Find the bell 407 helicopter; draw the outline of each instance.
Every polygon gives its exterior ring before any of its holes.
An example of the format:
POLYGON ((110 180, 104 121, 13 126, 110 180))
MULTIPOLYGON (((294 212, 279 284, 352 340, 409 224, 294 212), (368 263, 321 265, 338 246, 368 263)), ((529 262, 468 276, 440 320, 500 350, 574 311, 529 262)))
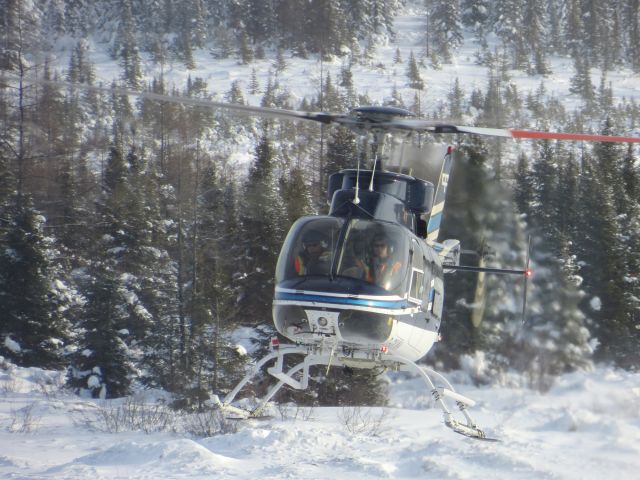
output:
MULTIPOLYGON (((381 153, 385 137, 418 134, 464 134, 511 138, 611 142, 640 142, 640 137, 611 136, 462 126, 416 118, 412 112, 400 108, 371 106, 357 108, 347 114, 310 112, 232 104, 194 98, 176 97, 116 88, 117 93, 162 101, 225 109, 245 114, 339 125, 354 131, 362 141, 357 144, 371 146, 371 167, 348 169, 330 175, 328 187, 329 214, 302 217, 293 224, 282 247, 276 269, 276 283, 273 304, 273 318, 277 331, 293 343, 283 345, 273 338, 271 352, 256 363, 238 385, 222 399, 214 395, 213 400, 223 411, 244 418, 260 415, 266 405, 284 384, 299 390, 308 389, 311 367, 319 365, 366 369, 413 370, 423 378, 436 403, 443 412, 445 425, 456 432, 473 438, 486 439, 484 431, 477 426, 467 410, 474 401, 458 393, 440 373, 415 363, 427 354, 439 337, 439 330, 443 320, 444 274, 461 271, 518 275, 524 278, 523 319, 526 306, 526 282, 531 273, 527 261, 523 269, 515 270, 460 265, 461 246, 459 240, 439 240, 439 231, 453 159, 453 148, 445 146, 440 154, 427 160, 422 149, 418 151, 417 176, 383 169, 381 153), (245 410, 232 405, 240 391, 270 362, 276 360, 266 371, 278 380, 254 409, 245 410), (446 401, 454 401, 465 420, 456 420, 446 401), (302 357, 302 361, 287 369, 286 356, 302 357)), ((74 84, 79 88, 112 92, 113 88, 74 84)))
POLYGON ((438 160, 429 164, 430 178, 425 179, 382 169, 381 141, 389 134, 431 133, 466 134, 516 138, 625 142, 640 142, 640 138, 469 127, 416 119, 411 111, 392 107, 360 107, 345 115, 217 104, 229 108, 265 115, 314 121, 343 126, 372 141, 372 167, 348 169, 330 175, 328 187, 329 214, 302 217, 292 226, 284 243, 277 263, 272 317, 277 331, 293 343, 283 346, 274 338, 271 350, 223 400, 214 399, 222 409, 245 416, 258 415, 283 385, 302 390, 309 387, 310 367, 320 365, 367 369, 412 370, 422 376, 436 403, 443 412, 445 425, 466 436, 487 439, 467 411, 474 401, 458 393, 442 375, 417 363, 439 339, 439 331, 443 317, 443 274, 460 270, 517 275, 524 278, 523 320, 526 307, 526 281, 531 274, 528 257, 524 269, 516 270, 460 265, 461 246, 458 240, 439 241, 438 236, 453 159, 453 147, 446 147, 438 160), (241 389, 269 362, 275 363, 266 370, 278 381, 252 411, 237 410, 232 404, 241 389), (465 421, 455 419, 446 401, 454 401, 465 421), (304 357, 300 363, 286 370, 287 355, 304 357))

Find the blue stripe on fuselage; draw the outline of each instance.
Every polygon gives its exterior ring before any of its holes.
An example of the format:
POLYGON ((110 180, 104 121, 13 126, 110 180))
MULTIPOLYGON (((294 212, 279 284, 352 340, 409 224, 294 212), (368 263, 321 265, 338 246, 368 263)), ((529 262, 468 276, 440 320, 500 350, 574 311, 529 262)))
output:
POLYGON ((366 299, 355 297, 341 297, 320 295, 316 295, 305 293, 297 293, 275 292, 275 300, 281 300, 334 304, 362 306, 392 309, 406 308, 408 303, 404 300, 399 300, 389 301, 366 299))

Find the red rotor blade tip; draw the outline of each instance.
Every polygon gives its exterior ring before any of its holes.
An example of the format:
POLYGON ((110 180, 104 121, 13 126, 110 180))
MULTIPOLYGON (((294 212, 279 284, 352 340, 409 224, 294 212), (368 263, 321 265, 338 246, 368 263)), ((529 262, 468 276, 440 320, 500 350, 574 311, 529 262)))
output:
POLYGON ((630 143, 640 143, 640 137, 626 136, 614 136, 590 134, 581 134, 554 132, 547 132, 523 130, 509 129, 510 132, 513 138, 542 139, 568 140, 579 141, 613 142, 630 143))

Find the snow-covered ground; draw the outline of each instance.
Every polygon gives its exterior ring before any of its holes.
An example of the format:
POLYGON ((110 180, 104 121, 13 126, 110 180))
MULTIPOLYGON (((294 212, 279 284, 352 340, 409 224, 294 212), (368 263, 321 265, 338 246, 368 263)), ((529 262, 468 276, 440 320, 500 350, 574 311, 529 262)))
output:
MULTIPOLYGON (((62 373, 14 367, 5 363, 0 368, 0 478, 7 479, 264 479, 413 479, 417 478, 452 479, 482 478, 513 479, 637 479, 640 471, 640 375, 607 368, 561 376, 549 392, 541 393, 520 387, 474 387, 461 372, 452 375, 458 390, 479 402, 472 410, 477 422, 499 442, 487 442, 463 437, 444 427, 440 411, 434 407, 421 379, 398 374, 390 380, 391 406, 386 408, 353 408, 275 409, 273 418, 231 423, 230 432, 207 437, 185 433, 184 419, 172 418, 160 432, 144 433, 161 422, 151 416, 138 427, 130 426, 135 422, 120 418, 119 433, 107 433, 107 420, 114 421, 118 412, 140 410, 142 400, 125 405, 124 400, 101 401, 78 398, 61 389, 62 373)), ((147 394, 148 403, 159 395, 147 394)))
MULTIPOLYGON (((463 437, 443 427, 442 417, 420 379, 398 375, 390 379, 391 407, 370 409, 316 408, 312 410, 276 409, 273 418, 231 424, 228 433, 196 437, 185 424, 186 418, 168 415, 162 408, 136 428, 124 418, 118 427, 106 423, 116 421, 118 414, 139 408, 143 401, 122 399, 104 402, 79 398, 62 389, 63 373, 17 368, 0 361, 0 479, 279 479, 456 478, 640 479, 640 375, 603 367, 558 378, 550 392, 542 393, 519 386, 473 386, 462 372, 451 376, 460 392, 478 401, 472 412, 479 425, 500 442, 484 442, 463 437), (164 421, 166 427, 147 433, 143 431, 164 421)), ((353 65, 354 89, 377 103, 389 98, 395 85, 407 103, 412 103, 413 93, 406 85, 406 62, 412 50, 419 55, 423 20, 409 9, 397 18, 398 43, 379 46, 369 65, 353 65), (404 62, 393 66, 391 60, 399 47, 404 62)), ((175 86, 183 88, 189 75, 207 80, 211 92, 221 100, 236 79, 246 91, 254 68, 263 90, 273 63, 273 57, 240 66, 235 59, 215 60, 206 52, 198 52, 196 70, 186 71, 181 64, 167 65, 165 74, 175 86)), ((424 111, 433 111, 444 99, 458 77, 467 95, 474 89, 487 85, 487 69, 474 64, 475 47, 470 40, 458 51, 455 61, 439 70, 421 68, 426 87, 420 98, 424 111)), ((316 59, 288 59, 289 66, 278 79, 295 100, 318 95, 320 74, 329 71, 335 83, 343 60, 321 63, 316 59)), ((542 81, 549 92, 570 108, 581 101, 567 93, 574 63, 569 58, 552 58, 553 76, 546 78, 511 72, 521 94, 536 90, 542 81)), ((93 44, 91 53, 98 79, 107 85, 120 74, 117 64, 109 58, 103 45, 93 44)), ((640 79, 626 70, 609 74, 616 97, 640 97, 640 79)), ((56 62, 62 69, 68 64, 69 46, 61 43, 56 62)), ((159 67, 145 64, 147 78, 159 73, 159 67)), ((245 95, 249 104, 260 105, 260 95, 245 95)), ((150 406, 162 394, 146 394, 150 406)), ((599 72, 593 70, 594 84, 599 81, 599 72)))

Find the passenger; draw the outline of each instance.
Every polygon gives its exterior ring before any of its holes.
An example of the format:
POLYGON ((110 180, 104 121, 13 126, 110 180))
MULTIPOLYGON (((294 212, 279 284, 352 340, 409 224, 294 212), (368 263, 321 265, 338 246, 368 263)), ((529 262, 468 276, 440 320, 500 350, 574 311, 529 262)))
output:
POLYGON ((294 266, 296 273, 301 276, 306 275, 328 275, 331 267, 331 252, 327 250, 327 243, 323 234, 314 230, 310 230, 303 235, 302 244, 303 242, 303 250, 295 257, 294 266))
POLYGON ((368 280, 388 290, 392 287, 394 278, 402 266, 400 261, 393 260, 390 243, 385 235, 378 235, 374 237, 372 245, 373 256, 368 274, 368 280))

